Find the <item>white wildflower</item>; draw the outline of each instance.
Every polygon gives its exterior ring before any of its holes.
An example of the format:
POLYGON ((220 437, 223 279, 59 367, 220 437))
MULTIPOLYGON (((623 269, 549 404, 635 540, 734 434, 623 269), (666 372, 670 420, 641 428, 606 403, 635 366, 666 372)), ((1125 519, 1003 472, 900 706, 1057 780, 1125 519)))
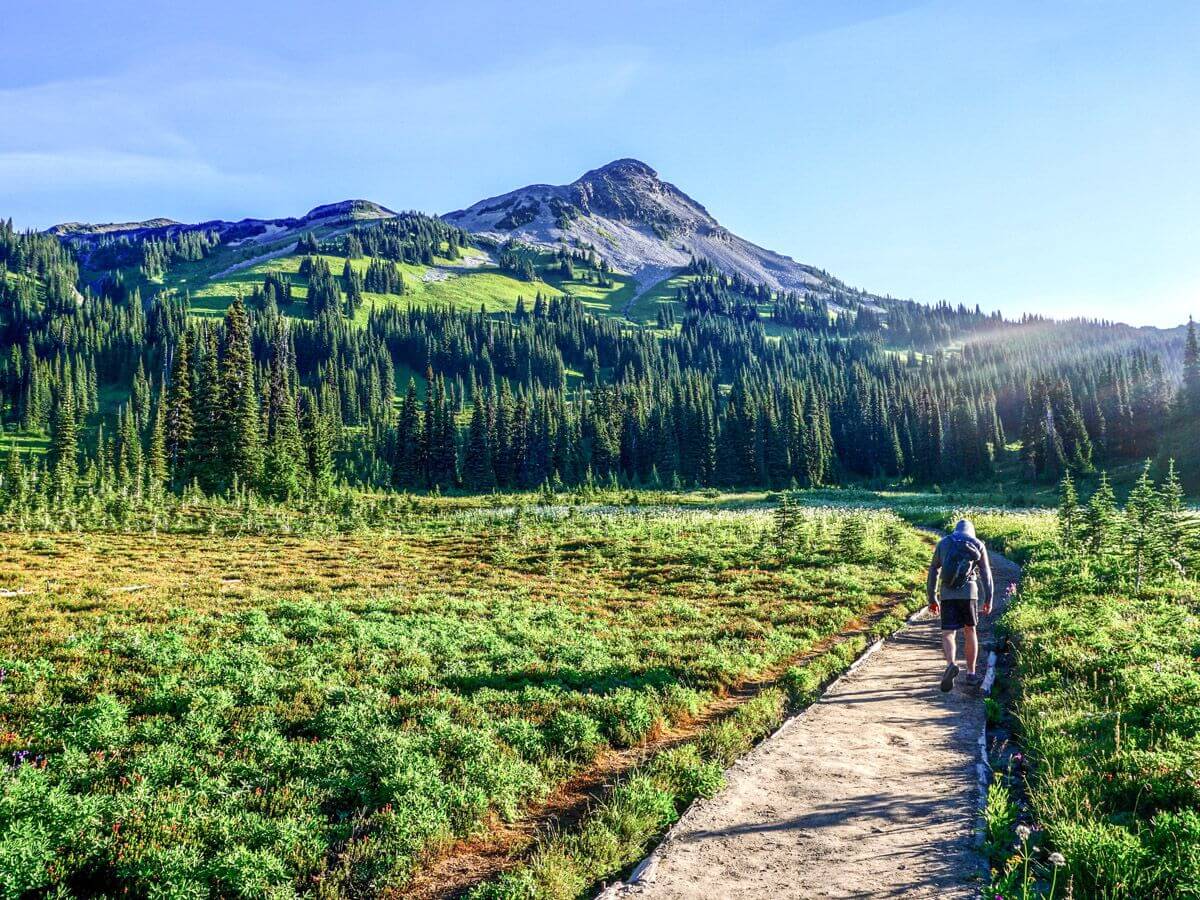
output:
POLYGON ((1057 867, 1065 866, 1066 862, 1065 857, 1059 852, 1052 852, 1048 858, 1050 863, 1057 867))
POLYGON ((1018 838, 1023 842, 1028 840, 1031 834, 1031 828, 1026 825, 1019 825, 1015 828, 1015 832, 1018 838))

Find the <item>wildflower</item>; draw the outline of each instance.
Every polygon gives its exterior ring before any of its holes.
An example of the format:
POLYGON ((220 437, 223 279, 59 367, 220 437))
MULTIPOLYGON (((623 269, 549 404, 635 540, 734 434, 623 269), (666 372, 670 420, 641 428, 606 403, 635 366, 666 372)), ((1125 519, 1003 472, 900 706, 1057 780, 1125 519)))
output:
POLYGON ((1023 842, 1027 841, 1031 834, 1031 830, 1029 826, 1022 824, 1015 827, 1015 832, 1019 839, 1023 842))
POLYGON ((1066 863, 1065 857, 1059 852, 1054 852, 1049 855, 1049 862, 1056 867, 1064 866, 1066 863))

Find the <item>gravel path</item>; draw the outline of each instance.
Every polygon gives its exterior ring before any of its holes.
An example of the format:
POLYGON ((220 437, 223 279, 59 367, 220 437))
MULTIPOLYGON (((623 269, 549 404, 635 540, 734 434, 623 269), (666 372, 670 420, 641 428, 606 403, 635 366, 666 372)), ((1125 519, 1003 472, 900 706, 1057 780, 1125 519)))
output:
MULTIPOLYGON (((925 619, 909 625, 829 690, 820 702, 792 720, 729 771, 726 788, 713 799, 695 804, 642 867, 636 882, 608 889, 604 898, 904 898, 975 898, 986 866, 975 844, 981 790, 977 770, 984 719, 983 702, 956 689, 943 695, 937 685, 943 667, 936 621, 925 619)), ((1017 565, 992 553, 998 601, 1020 574, 1017 565)), ((990 620, 983 627, 980 673, 986 665, 990 620)))

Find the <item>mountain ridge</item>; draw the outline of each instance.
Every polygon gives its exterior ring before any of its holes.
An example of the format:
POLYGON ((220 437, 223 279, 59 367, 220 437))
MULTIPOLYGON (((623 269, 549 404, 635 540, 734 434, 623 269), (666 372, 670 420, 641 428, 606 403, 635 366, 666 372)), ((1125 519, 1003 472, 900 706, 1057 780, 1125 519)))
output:
MULTIPOLYGON (((772 289, 800 291, 820 296, 836 304, 845 297, 874 305, 883 298, 849 288, 825 271, 750 242, 721 225, 701 204, 641 160, 625 157, 587 171, 567 185, 531 184, 442 215, 447 222, 497 244, 514 241, 549 250, 567 246, 589 246, 616 271, 633 277, 639 294, 678 272, 696 258, 704 259, 723 272, 772 289)), ((396 217, 398 213, 374 200, 354 199, 316 206, 301 217, 220 219, 190 224, 161 216, 140 222, 93 224, 73 222, 54 225, 45 232, 87 251, 109 240, 163 238, 184 232, 216 231, 227 246, 279 243, 313 228, 327 226, 340 231, 356 223, 396 217)))
POLYGON ((123 236, 140 238, 157 237, 183 232, 198 231, 217 231, 228 242, 271 233, 272 226, 278 231, 301 229, 308 226, 367 220, 376 220, 396 217, 398 213, 374 201, 362 199, 349 199, 314 207, 301 217, 261 218, 250 217, 235 221, 216 219, 195 223, 184 223, 165 217, 159 217, 139 222, 95 224, 77 222, 61 223, 46 229, 44 233, 77 243, 96 243, 106 238, 123 236))

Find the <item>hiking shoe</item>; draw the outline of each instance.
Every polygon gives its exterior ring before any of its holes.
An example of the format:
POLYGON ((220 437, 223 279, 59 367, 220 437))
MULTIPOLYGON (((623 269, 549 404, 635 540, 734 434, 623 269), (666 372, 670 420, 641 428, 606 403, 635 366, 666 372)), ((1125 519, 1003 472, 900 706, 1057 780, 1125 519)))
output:
POLYGON ((940 688, 942 692, 947 693, 951 691, 955 680, 959 673, 959 668, 954 663, 948 665, 942 677, 940 684, 940 688))
POLYGON ((964 677, 963 686, 964 691, 973 694, 979 694, 982 683, 982 677, 976 673, 969 673, 964 677))

